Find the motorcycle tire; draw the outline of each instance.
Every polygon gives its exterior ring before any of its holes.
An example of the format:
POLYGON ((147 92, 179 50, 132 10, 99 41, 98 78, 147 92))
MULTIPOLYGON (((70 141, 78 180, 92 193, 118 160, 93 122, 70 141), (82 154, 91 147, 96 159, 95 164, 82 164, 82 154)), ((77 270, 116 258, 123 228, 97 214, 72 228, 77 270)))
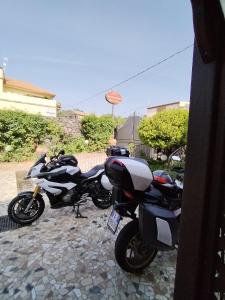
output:
POLYGON ((33 192, 25 192, 20 194, 19 194, 9 203, 8 210, 8 215, 11 220, 18 224, 22 225, 26 225, 30 224, 39 218, 42 214, 45 208, 45 203, 41 195, 37 193, 37 195, 34 202, 31 207, 27 213, 23 213, 32 198, 33 194, 33 192), (30 214, 32 212, 35 214, 30 214))
POLYGON ((106 209, 110 207, 113 203, 112 196, 112 192, 104 189, 101 184, 100 186, 99 184, 97 191, 98 192, 93 193, 92 196, 92 200, 95 206, 102 209, 106 209))
POLYGON ((120 232, 116 240, 115 247, 115 257, 117 262, 122 269, 128 272, 133 273, 139 272, 146 268, 154 259, 157 253, 157 249, 151 248, 145 246, 139 232, 139 225, 138 218, 126 224, 120 232), (133 251, 133 256, 131 256, 131 251, 133 251), (130 254, 128 253, 130 249, 130 254))

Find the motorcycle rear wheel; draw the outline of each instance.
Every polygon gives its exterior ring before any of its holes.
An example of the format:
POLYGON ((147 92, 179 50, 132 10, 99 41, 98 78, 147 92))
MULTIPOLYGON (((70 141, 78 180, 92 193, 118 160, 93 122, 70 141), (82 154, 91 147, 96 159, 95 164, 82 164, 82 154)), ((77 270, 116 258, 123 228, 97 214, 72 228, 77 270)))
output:
POLYGON ((45 203, 41 195, 39 194, 38 193, 30 209, 25 213, 26 208, 33 196, 33 192, 26 192, 16 196, 10 203, 8 207, 8 215, 10 219, 17 223, 21 225, 26 225, 30 224, 39 218, 42 214, 45 208, 45 203))
POLYGON ((112 198, 112 192, 105 189, 103 187, 100 183, 97 187, 97 188, 96 192, 92 194, 92 200, 95 206, 102 209, 106 209, 110 207, 113 203, 112 198))
POLYGON ((128 272, 132 273, 139 272, 146 268, 154 259, 157 253, 157 249, 153 248, 146 247, 140 235, 139 230, 139 225, 138 220, 133 220, 125 225, 119 234, 116 240, 115 247, 115 255, 117 262, 122 269, 128 272))

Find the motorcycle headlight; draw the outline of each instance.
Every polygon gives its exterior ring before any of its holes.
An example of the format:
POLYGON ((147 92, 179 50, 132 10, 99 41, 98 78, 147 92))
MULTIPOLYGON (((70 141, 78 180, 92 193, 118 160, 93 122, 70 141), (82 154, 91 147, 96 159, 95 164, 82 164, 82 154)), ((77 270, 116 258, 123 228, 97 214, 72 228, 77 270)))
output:
POLYGON ((40 179, 36 178, 31 178, 31 180, 32 184, 36 184, 40 183, 40 179))

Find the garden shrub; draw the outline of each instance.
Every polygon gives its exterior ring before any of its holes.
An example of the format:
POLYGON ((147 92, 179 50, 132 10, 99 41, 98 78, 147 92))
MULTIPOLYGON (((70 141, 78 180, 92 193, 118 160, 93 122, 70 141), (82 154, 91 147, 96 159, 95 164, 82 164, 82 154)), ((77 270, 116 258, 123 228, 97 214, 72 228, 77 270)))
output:
POLYGON ((97 151, 105 149, 108 146, 110 137, 112 137, 114 128, 114 124, 111 116, 101 116, 99 117, 95 115, 88 115, 83 118, 81 122, 82 126, 81 131, 85 139, 88 140, 88 147, 89 151, 97 151))
POLYGON ((144 117, 140 122, 138 129, 139 136, 142 142, 147 145, 155 149, 160 150, 164 150, 165 153, 170 153, 177 148, 186 144, 188 123, 188 111, 183 109, 170 109, 158 113, 152 117, 144 117))
POLYGON ((55 120, 38 115, 30 114, 20 111, 0 110, 0 162, 9 161, 22 161, 34 158, 33 157, 37 146, 42 145, 48 149, 49 155, 52 155, 62 149, 64 149, 66 154, 73 154, 85 151, 97 151, 105 149, 108 145, 110 137, 112 137, 114 127, 123 121, 120 119, 113 121, 111 116, 104 116, 98 117, 94 115, 85 116, 82 121, 82 132, 83 136, 75 138, 65 134, 62 127, 55 120), (88 146, 87 144, 85 140, 88 140, 88 146))
POLYGON ((83 136, 74 138, 74 137, 65 136, 63 140, 59 142, 54 144, 52 148, 50 149, 49 154, 50 155, 57 154, 61 149, 65 150, 65 154, 72 154, 88 151, 88 148, 85 142, 85 139, 82 137, 83 136))
POLYGON ((39 115, 34 115, 19 111, 0 110, 0 161, 19 161, 31 158, 37 146, 43 143, 45 139, 49 139, 52 142, 56 143, 62 139, 63 132, 60 126, 52 120, 43 117, 39 115))

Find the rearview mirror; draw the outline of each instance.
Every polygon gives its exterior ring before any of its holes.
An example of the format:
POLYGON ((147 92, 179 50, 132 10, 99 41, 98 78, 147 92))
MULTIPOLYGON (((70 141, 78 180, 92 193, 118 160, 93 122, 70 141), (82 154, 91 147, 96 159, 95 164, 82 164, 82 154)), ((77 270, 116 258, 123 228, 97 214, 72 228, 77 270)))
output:
POLYGON ((181 158, 179 156, 173 155, 171 158, 172 161, 175 161, 180 162, 181 160, 181 158))

